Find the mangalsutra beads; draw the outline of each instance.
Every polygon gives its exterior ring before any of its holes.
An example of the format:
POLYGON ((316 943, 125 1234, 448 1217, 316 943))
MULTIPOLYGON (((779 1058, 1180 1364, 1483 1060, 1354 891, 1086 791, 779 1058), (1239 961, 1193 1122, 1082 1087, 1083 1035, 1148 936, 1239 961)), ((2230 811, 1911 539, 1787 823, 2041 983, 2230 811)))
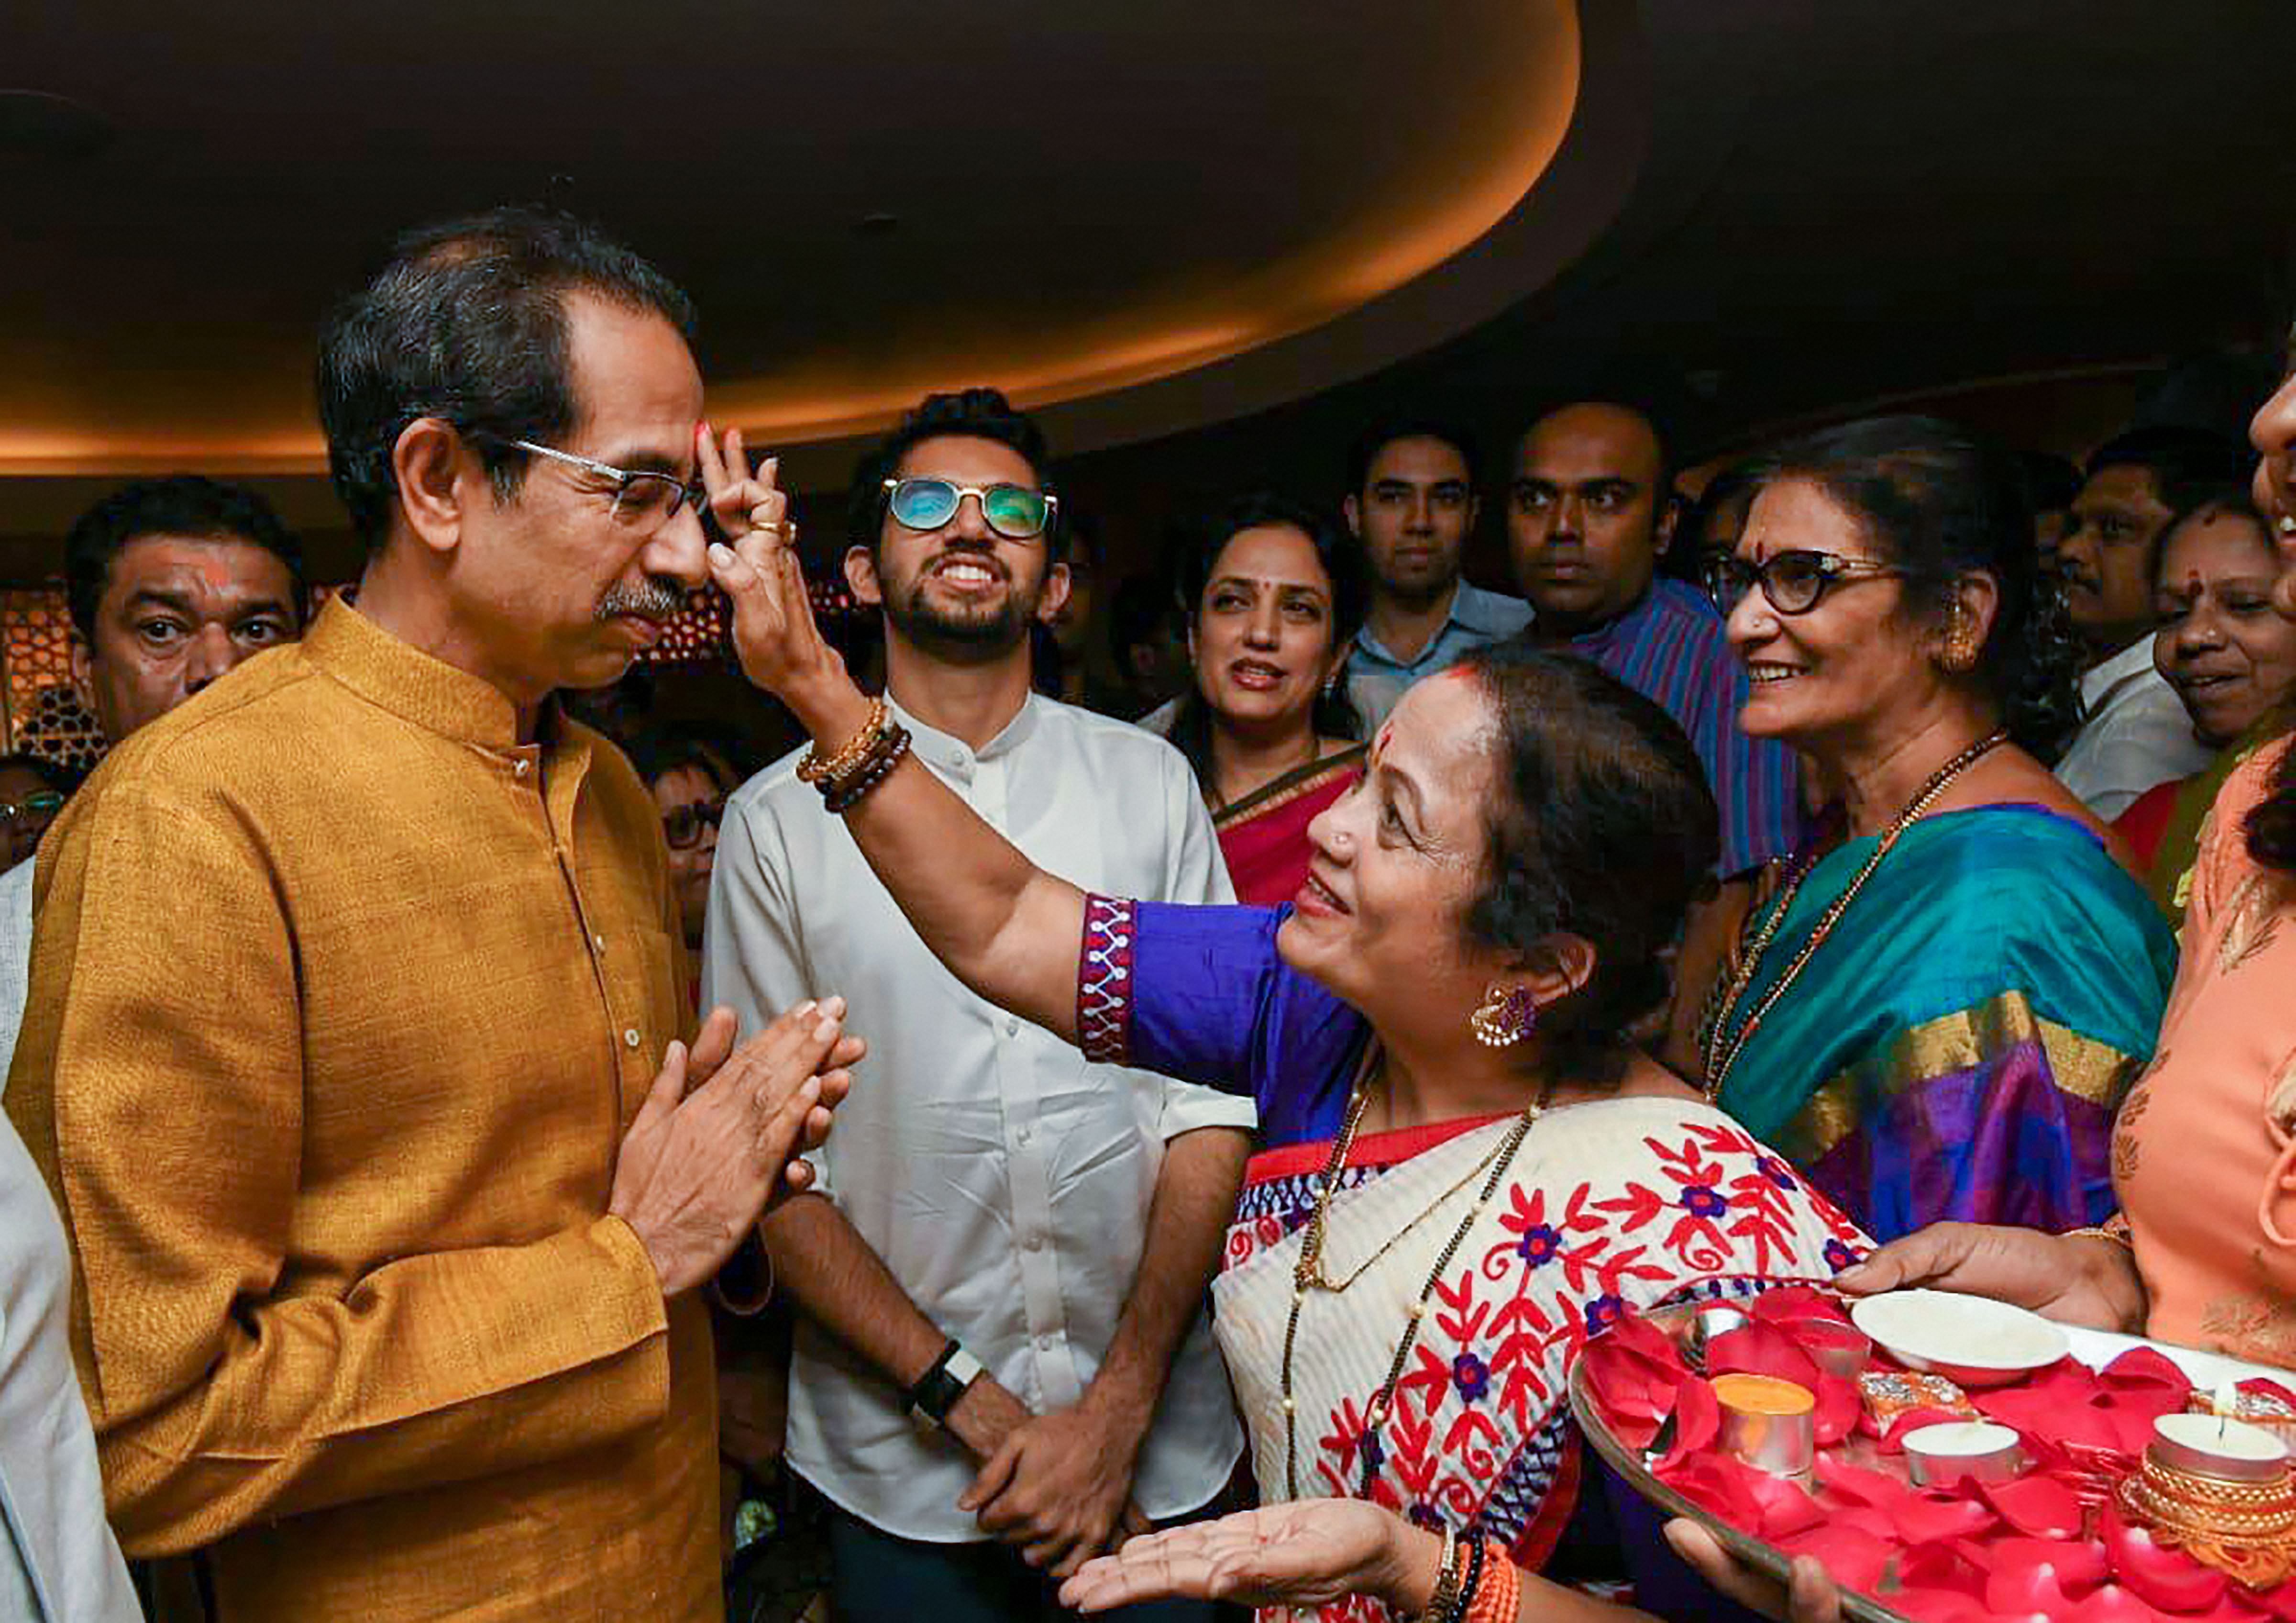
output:
POLYGON ((1830 904, 1797 954, 1734 1034, 1729 1025, 1816 859, 1814 852, 1792 872, 1726 983, 1719 983, 1701 1019, 1700 1046, 1704 1063, 1706 1097, 1716 1100, 1736 1061, 1764 1020, 1796 980, 1906 828, 1918 820, 1956 779, 1985 755, 2008 740, 2006 729, 1998 729, 1964 750, 1938 770, 1897 815, 1877 840, 1874 850, 1839 897, 1830 904))

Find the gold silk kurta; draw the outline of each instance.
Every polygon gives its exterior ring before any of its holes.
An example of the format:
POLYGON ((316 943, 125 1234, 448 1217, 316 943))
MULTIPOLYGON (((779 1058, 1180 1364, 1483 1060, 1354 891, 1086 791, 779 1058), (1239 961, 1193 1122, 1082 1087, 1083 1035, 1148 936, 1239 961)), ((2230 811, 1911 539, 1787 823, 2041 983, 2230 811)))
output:
POLYGON ((592 732, 555 720, 525 746, 498 692, 331 603, 302 644, 263 655, 122 745, 59 820, 39 856, 31 992, 6 1103, 63 1209, 78 1267, 72 1328, 116 1528, 131 1555, 205 1550, 223 1619, 685 1619, 718 1618, 713 1377, 705 1308, 692 1294, 666 1307, 644 1248, 606 1208, 619 1141, 682 1017, 684 975, 656 810, 628 764, 592 732))

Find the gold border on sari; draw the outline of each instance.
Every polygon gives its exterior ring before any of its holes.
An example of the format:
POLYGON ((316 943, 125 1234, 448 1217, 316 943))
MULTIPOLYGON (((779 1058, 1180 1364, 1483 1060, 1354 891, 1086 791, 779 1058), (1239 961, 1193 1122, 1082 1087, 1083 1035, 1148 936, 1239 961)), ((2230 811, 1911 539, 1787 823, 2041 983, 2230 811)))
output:
POLYGON ((1225 807, 1212 809, 1215 830, 1277 809, 1330 782, 1339 774, 1360 765, 1367 753, 1367 745, 1358 744, 1309 763, 1225 807))
POLYGON ((1849 1135, 1859 1121, 1860 1079, 1879 1069, 1891 1097, 1919 1083, 1974 1067, 1987 1053, 2038 1037, 2048 1060, 2054 1084, 2060 1092, 2112 1111, 2142 1067, 2142 1059, 2054 1022, 2037 1018, 2022 993, 2009 992, 1970 1009, 1956 1011, 1907 1029, 1882 1053, 1824 1082, 1789 1125, 1784 1149, 1807 1163, 1823 1158, 1849 1135))

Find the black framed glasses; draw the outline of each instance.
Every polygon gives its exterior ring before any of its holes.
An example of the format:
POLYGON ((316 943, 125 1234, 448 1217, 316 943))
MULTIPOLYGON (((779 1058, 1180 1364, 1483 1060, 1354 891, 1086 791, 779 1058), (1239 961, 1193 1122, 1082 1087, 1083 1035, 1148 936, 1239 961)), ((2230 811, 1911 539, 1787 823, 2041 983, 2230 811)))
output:
POLYGON ((1791 549, 1775 552, 1757 566, 1727 553, 1710 557, 1702 568, 1706 590, 1718 610, 1726 616, 1749 590, 1759 585, 1771 607, 1781 614, 1796 615, 1812 611, 1835 584, 1851 580, 1902 576, 1906 572, 1898 566, 1810 549, 1791 549))
POLYGON ((23 823, 53 819, 65 805, 66 796, 60 792, 50 790, 35 790, 26 795, 20 803, 0 802, 0 825, 13 826, 23 823))
POLYGON ((698 845, 704 826, 713 829, 720 828, 725 812, 724 799, 693 802, 661 813, 666 841, 673 849, 686 850, 698 845))
POLYGON ((652 470, 627 470, 521 438, 504 441, 512 447, 570 465, 611 484, 611 517, 633 528, 652 530, 668 523, 689 503, 699 512, 707 501, 707 491, 700 482, 685 481, 673 474, 652 470))
POLYGON ((986 524, 997 535, 1012 540, 1031 540, 1045 534, 1057 511, 1057 497, 1031 487, 1006 482, 969 487, 939 477, 888 478, 882 483, 889 495, 889 509, 895 521, 913 531, 929 531, 941 528, 955 516, 965 497, 978 500, 986 524))

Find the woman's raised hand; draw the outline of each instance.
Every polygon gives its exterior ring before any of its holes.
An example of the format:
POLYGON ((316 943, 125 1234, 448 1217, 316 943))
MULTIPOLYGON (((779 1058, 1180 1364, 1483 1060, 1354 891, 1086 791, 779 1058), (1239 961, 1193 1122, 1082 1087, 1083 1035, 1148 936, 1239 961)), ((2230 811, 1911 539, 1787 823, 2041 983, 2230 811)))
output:
POLYGON ((838 655, 824 640, 814 620, 801 566, 794 548, 795 525, 787 516, 787 497, 777 486, 778 459, 769 457, 751 474, 739 429, 728 429, 719 442, 705 423, 697 427, 698 458, 711 515, 730 543, 711 546, 709 556, 711 577, 734 604, 734 642, 742 668, 749 680, 784 700, 816 736, 836 729, 837 717, 860 701, 838 655))

